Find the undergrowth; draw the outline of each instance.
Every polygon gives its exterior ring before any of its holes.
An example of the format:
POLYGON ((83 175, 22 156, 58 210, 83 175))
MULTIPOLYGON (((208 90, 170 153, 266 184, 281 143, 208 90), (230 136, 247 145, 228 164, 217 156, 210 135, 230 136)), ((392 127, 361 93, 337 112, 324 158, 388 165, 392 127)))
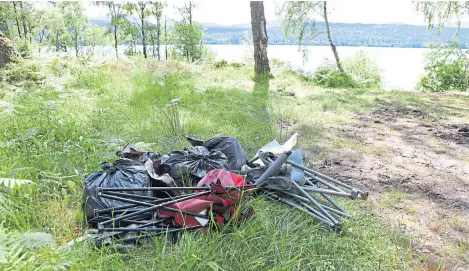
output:
POLYGON ((360 51, 353 56, 346 58, 341 62, 344 72, 339 71, 335 63, 327 61, 321 66, 317 68, 313 76, 313 81, 318 85, 327 88, 346 88, 377 89, 381 88, 381 77, 379 68, 365 52, 360 51))
POLYGON ((453 90, 463 91, 467 91, 469 86, 469 59, 467 55, 467 51, 459 48, 459 44, 456 42, 452 44, 446 44, 435 47, 431 46, 430 51, 426 54, 425 59, 426 64, 424 69, 425 73, 420 79, 418 83, 417 88, 423 91, 438 92, 453 90))
POLYGON ((6 249, 0 241, 0 266, 18 270, 136 270, 215 270, 397 270, 410 269, 412 255, 405 238, 381 225, 378 219, 363 210, 368 208, 364 203, 342 202, 355 216, 346 223, 341 233, 322 228, 315 220, 278 203, 271 203, 261 197, 248 198, 256 211, 256 218, 226 231, 201 233, 187 232, 174 245, 165 237, 155 238, 154 243, 123 253, 113 247, 97 249, 81 244, 65 250, 66 243, 82 235, 86 229, 80 210, 84 177, 99 169, 99 162, 115 159, 115 151, 123 148, 127 143, 140 142, 152 143, 153 149, 163 152, 188 147, 184 135, 192 135, 204 139, 219 135, 236 136, 251 157, 259 147, 280 136, 286 138, 293 132, 289 130, 282 136, 278 123, 288 127, 299 127, 306 132, 303 139, 318 142, 328 120, 335 116, 372 108, 376 102, 372 95, 359 90, 344 96, 321 90, 306 99, 285 98, 262 88, 247 89, 241 86, 253 84, 249 77, 250 67, 239 67, 208 77, 214 68, 167 62, 162 64, 140 59, 133 61, 122 60, 99 65, 88 63, 61 63, 58 59, 47 65, 40 66, 47 79, 43 82, 27 84, 20 90, 6 87, 0 111, 6 110, 7 104, 15 109, 8 114, 0 114, 0 178, 19 179, 32 181, 9 188, 0 185, 0 240, 7 240, 9 245, 6 249), (58 245, 45 242, 33 249, 20 242, 28 232, 51 233, 58 245), (166 105, 176 99, 178 106, 165 117, 166 105), (241 79, 237 81, 229 81, 234 76, 241 79))

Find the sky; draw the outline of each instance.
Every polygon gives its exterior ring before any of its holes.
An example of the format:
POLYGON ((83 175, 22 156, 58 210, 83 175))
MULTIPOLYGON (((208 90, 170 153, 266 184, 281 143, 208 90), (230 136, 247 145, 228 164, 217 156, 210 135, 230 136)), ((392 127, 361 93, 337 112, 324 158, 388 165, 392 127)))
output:
MULTIPOLYGON (((424 16, 416 13, 414 5, 411 0, 334 0, 329 2, 329 22, 353 23, 376 24, 390 24, 394 23, 401 24, 425 25, 424 16)), ((193 14, 194 21, 206 24, 232 25, 245 24, 250 24, 250 10, 249 1, 243 0, 198 0, 198 5, 193 14)), ((265 16, 268 22, 278 20, 275 14, 277 9, 284 2, 277 0, 264 1, 265 16)), ((107 19, 107 10, 103 7, 97 7, 89 2, 84 4, 87 13, 90 19, 107 19)), ((172 1, 166 1, 168 4, 167 13, 169 18, 177 19, 178 17, 175 7, 183 5, 184 1, 180 0, 174 0, 172 1)), ((463 21, 463 27, 469 26, 469 21, 463 21)))
MULTIPOLYGON (((403 24, 424 25, 425 23, 423 16, 416 13, 414 6, 410 0, 336 0, 334 1, 329 1, 329 18, 330 22, 354 23, 372 23, 381 24, 396 23, 403 24)), ((233 0, 229 1, 225 0, 201 0, 196 2, 200 5, 194 12, 194 20, 205 24, 210 23, 224 25, 250 24, 250 12, 249 1, 241 0, 233 0)), ((88 15, 90 19, 106 19, 106 9, 101 7, 97 7, 88 2, 85 6, 88 15)), ((277 20, 275 13, 278 6, 281 5, 282 1, 264 1, 264 8, 267 21, 273 21, 277 20)), ((183 1, 167 1, 168 7, 169 17, 173 18, 177 16, 174 7, 183 4, 183 1)))

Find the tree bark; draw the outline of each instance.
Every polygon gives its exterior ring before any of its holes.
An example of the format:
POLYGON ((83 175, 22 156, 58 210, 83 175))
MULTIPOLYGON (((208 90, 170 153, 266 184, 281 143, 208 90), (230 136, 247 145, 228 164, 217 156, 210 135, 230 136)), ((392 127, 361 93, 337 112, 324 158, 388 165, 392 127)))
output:
POLYGON ((59 52, 59 31, 57 28, 56 33, 56 52, 59 52))
POLYGON ((324 17, 329 44, 333 52, 337 67, 340 72, 344 73, 344 70, 341 64, 338 53, 332 39, 329 24, 327 14, 327 1, 324 1, 323 3, 324 13, 323 15, 324 17))
POLYGON ((189 1, 189 12, 188 10, 189 16, 189 23, 192 27, 192 1, 189 1))
POLYGON ((116 56, 117 59, 118 57, 118 42, 117 29, 117 25, 114 25, 114 44, 116 56))
POLYGON ((74 36, 75 40, 75 47, 76 57, 78 57, 79 53, 79 45, 78 36, 78 32, 76 32, 74 36))
POLYGON ((147 58, 146 38, 145 25, 145 5, 147 4, 142 3, 141 5, 140 3, 141 19, 141 24, 142 40, 143 52, 144 58, 147 58))
POLYGON ((156 57, 155 44, 155 39, 153 31, 152 33, 151 31, 150 36, 152 48, 152 55, 154 59, 156 57))
POLYGON ((164 35, 165 39, 165 60, 168 60, 168 55, 167 40, 167 23, 166 14, 165 16, 165 23, 164 27, 165 37, 164 35))
POLYGON ((20 25, 19 21, 18 16, 16 5, 16 3, 14 0, 12 3, 14 8, 15 18, 17 28, 19 37, 22 38, 21 29, 20 30, 20 25))
POLYGON ((161 28, 161 16, 158 16, 157 19, 157 35, 156 39, 157 45, 157 58, 159 62, 161 60, 160 51, 160 44, 161 28))
POLYGON ((254 68, 256 74, 262 74, 270 72, 270 68, 267 53, 268 38, 266 28, 266 22, 263 3, 262 1, 250 1, 251 15, 251 19, 253 39, 254 50, 255 70, 254 68))
POLYGON ((27 38, 28 31, 27 30, 27 26, 25 13, 23 3, 24 2, 20 1, 21 14, 23 23, 23 33, 25 38, 27 38))

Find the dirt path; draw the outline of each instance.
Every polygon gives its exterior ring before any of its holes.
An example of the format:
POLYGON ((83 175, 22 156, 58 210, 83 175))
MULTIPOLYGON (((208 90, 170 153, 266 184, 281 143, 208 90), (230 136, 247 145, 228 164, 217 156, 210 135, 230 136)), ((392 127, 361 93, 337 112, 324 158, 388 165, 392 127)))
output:
POLYGON ((469 270, 469 120, 458 123, 446 124, 444 120, 420 110, 390 103, 382 102, 372 114, 355 116, 353 124, 332 126, 329 138, 339 148, 324 159, 315 163, 314 167, 325 173, 367 188, 373 192, 372 201, 383 221, 411 237, 413 247, 417 255, 416 266, 422 270, 469 270))

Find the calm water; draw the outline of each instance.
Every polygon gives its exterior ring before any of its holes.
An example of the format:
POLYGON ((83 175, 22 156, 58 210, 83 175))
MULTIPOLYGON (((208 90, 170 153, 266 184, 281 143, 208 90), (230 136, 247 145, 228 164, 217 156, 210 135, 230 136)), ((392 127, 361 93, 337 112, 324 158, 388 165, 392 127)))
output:
MULTIPOLYGON (((381 70, 383 82, 383 88, 389 90, 414 90, 420 76, 423 72, 425 53, 429 50, 422 48, 395 48, 373 47, 337 47, 339 55, 342 59, 353 55, 360 50, 365 51, 378 65, 381 70)), ((278 45, 272 45, 268 47, 268 55, 270 59, 277 58, 291 63, 294 68, 299 68, 308 71, 314 71, 322 62, 324 58, 333 59, 333 55, 329 46, 307 46, 308 56, 306 63, 303 63, 302 52, 298 52, 298 46, 278 45)), ((228 61, 242 61, 252 54, 250 47, 241 45, 210 45, 210 47, 216 54, 216 59, 224 59, 228 61)))
MULTIPOLYGON (((400 90, 413 91, 423 71, 425 54, 429 50, 424 48, 396 48, 374 47, 337 47, 339 55, 343 59, 346 57, 351 56, 361 50, 365 51, 378 65, 381 70, 383 84, 383 88, 387 90, 400 90)), ((329 46, 307 46, 308 57, 305 63, 303 61, 303 53, 298 51, 298 46, 280 45, 270 45, 268 48, 268 54, 270 59, 277 58, 290 63, 293 67, 312 72, 322 63, 325 58, 333 59, 333 55, 329 46)), ((242 62, 252 55, 252 46, 240 45, 208 45, 215 54, 217 60, 224 59, 228 61, 242 62)), ((98 54, 110 57, 114 57, 114 50, 110 47, 99 49, 98 54)), ((119 46, 120 53, 123 54, 126 46, 119 46)), ((151 48, 149 48, 149 54, 151 54, 151 48)))

